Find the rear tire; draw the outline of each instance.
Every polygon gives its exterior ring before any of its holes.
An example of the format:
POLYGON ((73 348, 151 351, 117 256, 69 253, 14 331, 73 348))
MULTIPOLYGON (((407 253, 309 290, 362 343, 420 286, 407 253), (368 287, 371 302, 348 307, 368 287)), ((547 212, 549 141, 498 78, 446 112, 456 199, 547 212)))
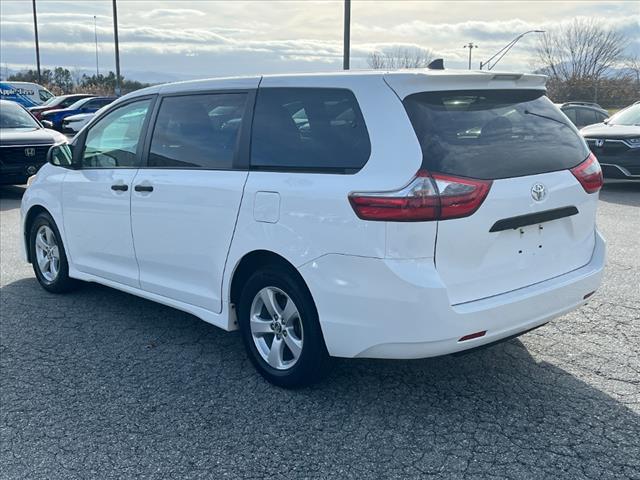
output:
POLYGON ((72 290, 77 287, 78 282, 68 276, 68 262, 59 231, 52 217, 44 212, 37 215, 30 228, 29 239, 30 256, 34 272, 39 283, 47 291, 53 293, 64 293, 72 290))
POLYGON ((263 377, 277 386, 288 388, 310 385, 322 379, 330 368, 330 359, 325 345, 314 302, 306 287, 294 273, 285 268, 273 266, 268 266, 254 273, 244 285, 238 306, 238 316, 241 333, 250 360, 263 377))

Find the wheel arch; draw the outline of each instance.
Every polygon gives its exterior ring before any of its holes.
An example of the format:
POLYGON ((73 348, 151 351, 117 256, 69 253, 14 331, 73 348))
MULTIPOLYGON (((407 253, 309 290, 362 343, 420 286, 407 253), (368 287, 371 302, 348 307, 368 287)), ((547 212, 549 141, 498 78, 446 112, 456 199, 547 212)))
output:
POLYGON ((237 305, 243 288, 250 276, 258 269, 268 265, 279 266, 294 276, 307 291, 313 301, 314 307, 317 310, 313 296, 305 280, 296 267, 284 257, 270 250, 255 250, 245 254, 237 263, 231 277, 229 292, 229 301, 231 305, 237 305))
POLYGON ((33 222, 38 215, 42 213, 46 213, 53 219, 53 214, 43 206, 39 204, 34 204, 36 205, 31 206, 25 216, 23 232, 23 241, 27 258, 28 263, 32 263, 32 254, 29 242, 29 238, 33 222))

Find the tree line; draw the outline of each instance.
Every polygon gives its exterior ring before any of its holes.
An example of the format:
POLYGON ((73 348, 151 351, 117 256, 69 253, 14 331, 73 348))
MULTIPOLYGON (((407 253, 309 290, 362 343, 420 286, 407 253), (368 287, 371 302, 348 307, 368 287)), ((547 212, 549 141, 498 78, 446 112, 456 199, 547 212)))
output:
MULTIPOLYGON (((106 75, 100 74, 86 75, 61 67, 57 67, 53 69, 45 69, 41 71, 40 81, 38 81, 38 75, 36 70, 27 70, 10 75, 7 79, 9 81, 19 81, 39 83, 56 95, 75 93, 90 93, 100 95, 114 95, 116 88, 116 76, 114 72, 110 71, 106 75)), ((149 86, 150 84, 127 79, 121 75, 120 79, 121 93, 124 94, 142 88, 149 86)))

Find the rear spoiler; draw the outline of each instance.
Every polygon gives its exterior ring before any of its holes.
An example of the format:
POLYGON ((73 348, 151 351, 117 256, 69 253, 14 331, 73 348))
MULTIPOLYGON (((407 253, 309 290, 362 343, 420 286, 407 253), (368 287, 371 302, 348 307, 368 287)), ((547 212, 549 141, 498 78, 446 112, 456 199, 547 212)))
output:
POLYGON ((427 91, 465 90, 498 89, 522 89, 546 91, 545 83, 548 77, 544 75, 502 72, 476 71, 465 71, 425 69, 421 70, 389 72, 384 75, 384 80, 401 100, 412 94, 427 91))

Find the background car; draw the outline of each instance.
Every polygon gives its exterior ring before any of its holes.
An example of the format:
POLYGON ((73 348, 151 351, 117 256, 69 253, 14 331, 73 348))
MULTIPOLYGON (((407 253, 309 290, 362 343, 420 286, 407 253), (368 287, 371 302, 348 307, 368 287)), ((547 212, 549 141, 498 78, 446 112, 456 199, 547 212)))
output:
POLYGON ((35 83, 27 82, 12 82, 0 81, 0 98, 16 102, 25 107, 30 107, 40 105, 54 97, 54 95, 42 86, 35 83))
POLYGON ((94 113, 83 113, 67 117, 62 121, 62 125, 61 132, 67 134, 74 134, 78 132, 82 127, 88 123, 91 118, 95 115, 95 111, 94 113))
POLYGON ((79 100, 68 107, 63 109, 52 110, 45 112, 41 115, 41 120, 51 122, 51 127, 59 131, 62 129, 62 121, 67 117, 82 113, 94 113, 103 107, 114 101, 118 97, 92 97, 79 100))
POLYGON ((67 108, 79 100, 86 98, 93 97, 96 95, 88 94, 70 94, 52 97, 46 102, 41 105, 29 108, 29 110, 37 119, 41 118, 42 113, 50 110, 67 108))
POLYGON ((66 138, 60 133, 46 129, 23 107, 15 102, 0 99, 0 184, 24 184, 30 176, 35 174, 46 161, 47 152, 52 145, 65 142, 66 138))
POLYGON ((591 150, 599 160, 602 167, 604 176, 608 178, 636 180, 640 180, 640 103, 637 102, 618 112, 603 122, 583 128, 580 132, 586 140, 591 150))
POLYGON ((559 106, 563 112, 571 121, 576 127, 581 128, 585 126, 603 122, 609 116, 609 112, 596 103, 588 102, 567 102, 559 106))

